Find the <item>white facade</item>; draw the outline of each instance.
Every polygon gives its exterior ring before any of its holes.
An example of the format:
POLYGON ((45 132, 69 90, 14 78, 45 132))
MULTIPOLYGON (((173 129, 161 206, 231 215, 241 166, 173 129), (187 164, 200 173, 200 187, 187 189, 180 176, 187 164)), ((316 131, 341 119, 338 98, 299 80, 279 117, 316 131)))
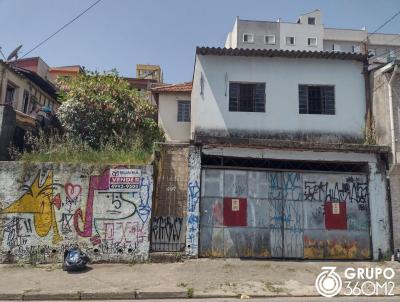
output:
POLYGON ((363 133, 366 108, 365 101, 365 84, 362 72, 364 63, 358 61, 308 58, 308 59, 276 57, 257 57, 201 55, 197 54, 196 59, 192 95, 192 121, 191 130, 193 138, 195 132, 205 132, 210 135, 217 134, 224 134, 229 131, 242 132, 250 132, 260 136, 266 133, 298 133, 305 134, 309 133, 330 134, 337 136, 349 136, 361 138, 363 133), (229 111, 229 82, 235 82, 266 83, 265 112, 235 112, 229 111), (334 85, 335 101, 335 115, 315 114, 299 114, 299 84, 334 85))
POLYGON ((240 20, 238 16, 235 21, 233 29, 228 35, 225 45, 226 48, 268 49, 301 50, 316 51, 314 50, 353 52, 364 52, 369 51, 375 61, 384 62, 392 60, 395 56, 399 57, 400 47, 400 34, 368 33, 366 29, 343 29, 324 27, 322 20, 322 13, 318 10, 315 11, 301 15, 296 23, 275 21, 240 20), (265 35, 275 34, 277 42, 273 44, 266 44, 264 40, 265 35), (245 42, 242 34, 254 35, 254 42, 245 42), (294 37, 295 41, 294 45, 289 45, 285 42, 287 37, 294 37), (316 45, 309 45, 308 38, 316 38, 317 42, 316 45))
POLYGON ((189 141, 190 137, 190 121, 178 121, 178 101, 190 101, 191 97, 190 92, 180 93, 168 93, 159 93, 158 100, 158 122, 160 126, 161 126, 165 133, 165 137, 168 142, 185 142, 189 141))

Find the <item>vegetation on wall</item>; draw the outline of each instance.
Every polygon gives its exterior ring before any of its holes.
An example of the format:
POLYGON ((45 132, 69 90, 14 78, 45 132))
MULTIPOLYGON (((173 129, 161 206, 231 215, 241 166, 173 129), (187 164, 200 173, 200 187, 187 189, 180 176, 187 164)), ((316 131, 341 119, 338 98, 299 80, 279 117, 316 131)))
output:
POLYGON ((119 76, 117 72, 113 71, 105 73, 92 72, 86 71, 73 78, 62 78, 57 81, 60 88, 59 99, 62 103, 56 114, 63 128, 62 134, 58 131, 42 131, 36 135, 30 135, 26 140, 29 152, 25 152, 21 155, 21 159, 26 160, 91 162, 104 161, 115 163, 141 163, 147 160, 152 152, 154 142, 164 140, 164 136, 155 119, 156 109, 145 95, 130 87, 129 83, 119 76))

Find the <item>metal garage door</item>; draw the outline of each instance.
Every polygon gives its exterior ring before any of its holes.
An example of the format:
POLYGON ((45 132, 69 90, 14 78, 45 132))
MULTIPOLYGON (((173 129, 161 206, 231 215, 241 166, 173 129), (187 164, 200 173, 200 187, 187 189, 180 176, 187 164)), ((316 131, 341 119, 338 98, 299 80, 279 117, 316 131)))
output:
POLYGON ((200 222, 200 256, 209 257, 307 258, 312 259, 370 259, 369 209, 367 177, 362 174, 332 173, 256 171, 217 169, 202 169, 202 192, 200 206, 201 215, 200 222))

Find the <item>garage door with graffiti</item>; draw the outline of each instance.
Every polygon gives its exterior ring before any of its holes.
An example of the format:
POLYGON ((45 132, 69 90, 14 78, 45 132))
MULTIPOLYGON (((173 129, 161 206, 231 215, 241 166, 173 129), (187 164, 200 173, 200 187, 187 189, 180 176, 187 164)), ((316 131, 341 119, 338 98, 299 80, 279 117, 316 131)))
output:
POLYGON ((333 173, 257 171, 210 169, 202 169, 202 189, 200 207, 201 214, 200 225, 200 257, 235 257, 280 258, 332 259, 369 259, 371 255, 369 228, 369 206, 367 178, 364 174, 333 173))

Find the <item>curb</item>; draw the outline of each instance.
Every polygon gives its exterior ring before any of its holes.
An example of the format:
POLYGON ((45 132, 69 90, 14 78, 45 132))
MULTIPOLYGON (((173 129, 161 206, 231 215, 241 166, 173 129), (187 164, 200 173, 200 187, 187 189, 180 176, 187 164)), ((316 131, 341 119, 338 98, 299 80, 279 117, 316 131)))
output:
MULTIPOLYGON (((82 292, 50 293, 0 293, 0 300, 51 300, 55 301, 66 300, 81 300, 85 301, 90 300, 132 300, 139 299, 137 300, 154 299, 176 299, 189 298, 186 291, 178 291, 174 292, 168 291, 164 292, 160 291, 159 292, 153 291, 141 291, 120 292, 82 292)), ((197 299, 228 298, 240 298, 240 294, 231 293, 211 294, 199 292, 194 294, 192 298, 197 299)), ((318 295, 277 295, 247 294, 251 298, 274 298, 278 297, 281 298, 290 297, 292 298, 323 297, 318 295)), ((349 296, 339 295, 335 298, 345 297, 349 296)), ((390 297, 399 297, 400 294, 396 294, 390 297)), ((380 295, 375 297, 388 297, 380 295)))

